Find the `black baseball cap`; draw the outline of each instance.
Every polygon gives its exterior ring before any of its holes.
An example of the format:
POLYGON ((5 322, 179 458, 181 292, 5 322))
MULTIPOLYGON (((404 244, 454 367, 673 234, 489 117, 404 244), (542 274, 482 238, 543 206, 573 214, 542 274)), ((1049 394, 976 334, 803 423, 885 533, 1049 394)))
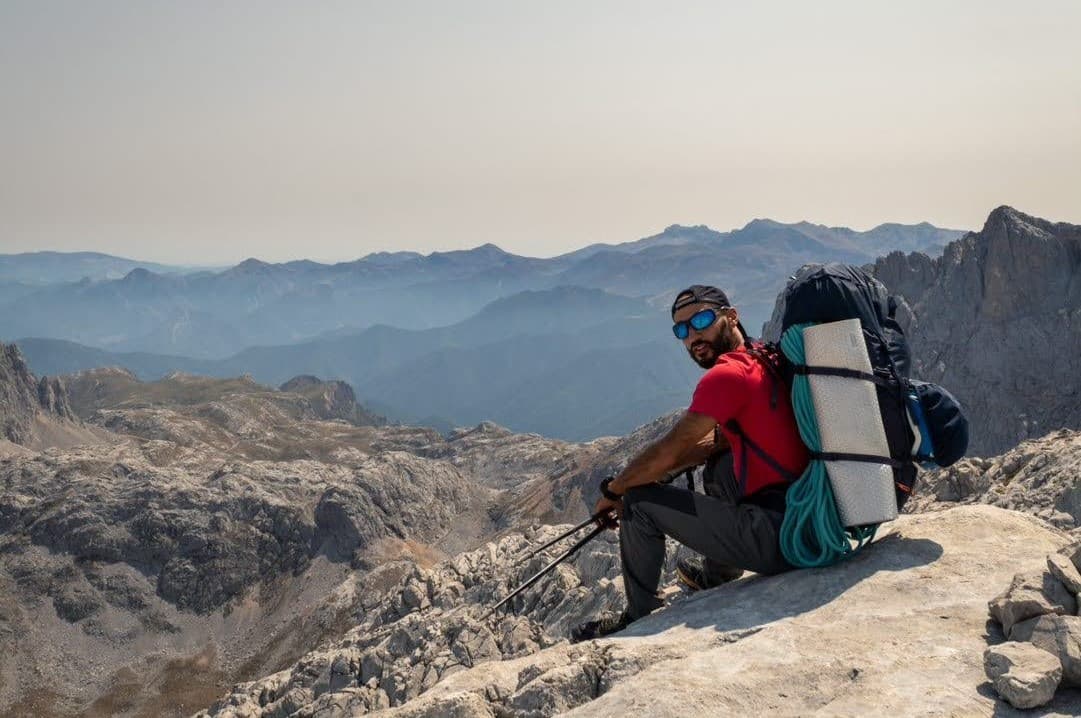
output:
POLYGON ((702 303, 712 304, 726 308, 731 306, 726 294, 717 287, 706 285, 693 285, 678 293, 672 305, 671 312, 673 316, 680 309, 691 304, 702 303))
MULTIPOLYGON (((724 291, 716 287, 708 285, 692 285, 677 294, 670 311, 673 317, 677 311, 689 305, 701 303, 712 304, 722 308, 731 308, 732 306, 724 291)), ((746 340, 749 336, 741 323, 737 321, 737 326, 743 336, 746 340)))

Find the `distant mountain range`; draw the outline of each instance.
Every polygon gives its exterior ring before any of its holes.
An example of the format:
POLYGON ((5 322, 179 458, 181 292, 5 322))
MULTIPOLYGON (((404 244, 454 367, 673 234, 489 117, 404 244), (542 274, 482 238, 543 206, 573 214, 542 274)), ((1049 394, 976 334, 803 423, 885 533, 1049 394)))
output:
POLYGON ((658 235, 620 245, 596 245, 551 259, 520 257, 488 244, 471 250, 421 255, 409 252, 373 254, 358 261, 329 265, 305 261, 270 264, 251 259, 220 273, 160 274, 140 267, 115 280, 90 280, 44 287, 0 306, 0 336, 16 339, 37 374, 66 374, 100 366, 121 365, 147 381, 177 371, 221 377, 245 375, 272 386, 302 374, 349 382, 365 405, 394 420, 448 427, 493 420, 514 430, 570 439, 619 434, 685 403, 699 373, 669 332, 668 304, 676 290, 692 283, 712 283, 726 288, 748 327, 761 326, 787 276, 805 262, 834 260, 867 263, 890 249, 918 247, 933 251, 961 232, 924 225, 883 225, 867 232, 757 219, 741 229, 723 233, 704 227, 671 226, 658 235))
POLYGON ((206 267, 175 266, 129 259, 95 252, 69 252, 42 251, 14 254, 0 254, 0 308, 21 297, 32 294, 44 288, 84 281, 104 281, 121 279, 134 270, 141 269, 160 274, 182 274, 211 269, 206 267))
POLYGON ((683 402, 698 372, 669 333, 667 318, 644 301, 575 286, 523 293, 494 302, 469 319, 447 327, 413 331, 381 325, 357 332, 290 345, 250 348, 221 361, 145 353, 114 353, 61 340, 25 339, 18 343, 36 373, 48 375, 67 374, 99 366, 123 366, 144 380, 158 379, 176 371, 222 377, 250 374, 261 383, 275 385, 301 373, 342 379, 353 385, 365 404, 397 420, 441 426, 468 425, 489 419, 508 426, 564 438, 620 433, 635 426, 639 416, 653 416, 683 402))
POLYGON ((94 252, 70 252, 40 251, 36 252, 13 254, 0 254, 0 281, 20 283, 29 286, 40 286, 79 281, 83 279, 98 280, 119 279, 135 269, 140 268, 160 274, 179 274, 199 271, 198 267, 163 264, 130 259, 94 252))
MULTIPOLYGON (((926 225, 883 225, 867 232, 801 223, 792 225, 757 219, 741 229, 723 233, 708 228, 673 225, 660 234, 623 245, 596 245, 548 260, 512 255, 490 244, 467 250, 421 255, 409 252, 375 254, 356 261, 329 265, 306 261, 270 264, 252 258, 222 272, 164 273, 138 265, 119 278, 92 278, 84 255, 71 256, 71 266, 55 268, 56 283, 34 289, 48 264, 62 260, 24 255, 9 256, 6 288, 0 284, 0 339, 11 340, 27 337, 63 339, 111 351, 136 351, 222 359, 251 346, 278 345, 313 339, 329 332, 359 331, 379 323, 413 330, 445 326, 467 319, 492 301, 526 291, 578 286, 666 304, 671 293, 694 281, 723 285, 752 326, 764 322, 785 276, 805 262, 832 260, 866 263, 893 249, 935 249, 963 233, 926 225), (91 277, 72 282, 69 277, 91 277)), ((105 267, 112 272, 129 259, 105 267)), ((93 261, 104 267, 102 255, 93 255, 93 261)))

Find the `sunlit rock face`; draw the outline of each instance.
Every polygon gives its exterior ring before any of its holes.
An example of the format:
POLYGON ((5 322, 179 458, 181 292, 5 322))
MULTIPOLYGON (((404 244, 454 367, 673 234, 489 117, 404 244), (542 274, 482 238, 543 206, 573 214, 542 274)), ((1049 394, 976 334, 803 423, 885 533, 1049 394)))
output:
POLYGON ((941 257, 932 260, 924 255, 893 253, 875 263, 875 275, 909 304, 902 314, 915 359, 914 376, 944 385, 963 402, 971 422, 970 454, 986 456, 1001 453, 1025 439, 1039 437, 1056 428, 1081 428, 1081 321, 1081 226, 1049 222, 1002 206, 991 213, 982 229, 949 244, 941 257))

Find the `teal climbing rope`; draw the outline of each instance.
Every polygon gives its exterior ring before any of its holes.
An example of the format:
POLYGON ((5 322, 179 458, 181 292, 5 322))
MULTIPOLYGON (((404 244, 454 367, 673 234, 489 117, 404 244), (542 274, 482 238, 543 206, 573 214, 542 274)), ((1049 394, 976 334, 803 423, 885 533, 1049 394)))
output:
MULTIPOLYGON (((802 476, 788 489, 786 501, 787 506, 780 534, 782 552, 786 560, 794 566, 808 568, 832 565, 874 538, 876 526, 847 529, 842 525, 824 461, 815 459, 810 461, 802 476)), ((792 405, 803 442, 812 452, 822 451, 821 441, 811 396, 809 378, 805 375, 795 375, 792 384, 792 405)), ((790 362, 796 365, 806 364, 802 330, 814 324, 792 325, 782 336, 781 349, 790 362)))

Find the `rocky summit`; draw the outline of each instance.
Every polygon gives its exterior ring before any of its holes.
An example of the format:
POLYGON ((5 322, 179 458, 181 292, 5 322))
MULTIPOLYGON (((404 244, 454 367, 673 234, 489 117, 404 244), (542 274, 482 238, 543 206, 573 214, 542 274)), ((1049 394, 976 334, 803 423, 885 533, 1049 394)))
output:
POLYGON ((304 397, 239 379, 213 380, 183 375, 144 384, 111 370, 69 379, 72 406, 111 442, 34 452, 0 461, 0 628, 9 648, 0 660, 0 706, 10 715, 342 716, 381 712, 409 716, 547 716, 576 711, 585 715, 645 711, 652 715, 753 711, 784 715, 1010 714, 1002 691, 1023 704, 1032 695, 1047 697, 1047 714, 1072 715, 1081 709, 1077 688, 1028 676, 1039 665, 1012 648, 983 657, 1007 639, 1002 628, 987 623, 987 605, 1021 572, 1038 573, 1076 530, 1078 433, 1061 430, 992 459, 967 459, 951 469, 924 474, 910 514, 885 528, 874 545, 838 567, 744 580, 690 597, 669 589, 669 606, 612 638, 573 646, 565 640, 570 626, 623 604, 616 535, 609 531, 494 615, 489 607, 552 559, 566 542, 534 557, 531 550, 565 528, 536 522, 584 515, 593 482, 668 428, 675 416, 663 417, 623 438, 574 445, 483 424, 446 435, 410 427, 363 426, 315 417, 304 397))
POLYGON ((873 266, 876 276, 908 302, 900 314, 915 358, 914 376, 946 386, 965 405, 972 424, 970 454, 987 456, 1003 452, 1026 438, 1036 438, 1058 427, 1081 428, 1081 358, 1076 349, 1081 346, 1081 226, 1047 221, 1001 206, 990 214, 982 228, 948 244, 941 257, 933 259, 921 253, 891 253, 873 266))
MULTIPOLYGON (((563 639, 567 626, 603 607, 619 606, 619 579, 608 578, 616 565, 611 537, 597 544, 516 605, 517 615, 483 616, 510 578, 522 579, 539 564, 521 561, 527 547, 555 533, 550 528, 508 538, 431 570, 415 572, 390 589, 363 622, 334 645, 307 655, 290 669, 235 688, 200 716, 351 716, 375 713, 409 718, 644 714, 655 716, 753 714, 794 715, 1009 715, 984 680, 983 654, 989 639, 1002 643, 1002 632, 987 627, 986 603, 1017 570, 1040 570, 1047 554, 1065 545, 1067 537, 1033 517, 988 506, 963 507, 899 518, 869 548, 839 566, 768 577, 752 577, 674 602, 614 637, 572 646, 563 639)), ((1081 707, 1079 692, 1061 691, 1049 706, 1051 715, 1076 715, 1081 707)))
POLYGON ((83 431, 73 412, 63 383, 57 377, 43 377, 39 380, 32 373, 17 346, 0 344, 0 441, 7 446, 0 446, 0 454, 17 452, 11 445, 37 447, 51 443, 66 443, 92 440, 93 434, 83 431))
POLYGON ((547 473, 546 460, 572 452, 573 446, 536 436, 513 436, 497 426, 483 425, 445 437, 425 428, 356 425, 338 418, 324 419, 306 394, 261 387, 247 378, 218 380, 179 374, 144 384, 122 370, 109 369, 67 378, 71 403, 94 442, 9 453, 0 466, 0 629, 8 648, 0 658, 0 713, 18 715, 188 715, 212 702, 229 683, 271 673, 354 623, 364 598, 409 571, 474 547, 497 531, 502 497, 514 495, 520 483, 547 473))

